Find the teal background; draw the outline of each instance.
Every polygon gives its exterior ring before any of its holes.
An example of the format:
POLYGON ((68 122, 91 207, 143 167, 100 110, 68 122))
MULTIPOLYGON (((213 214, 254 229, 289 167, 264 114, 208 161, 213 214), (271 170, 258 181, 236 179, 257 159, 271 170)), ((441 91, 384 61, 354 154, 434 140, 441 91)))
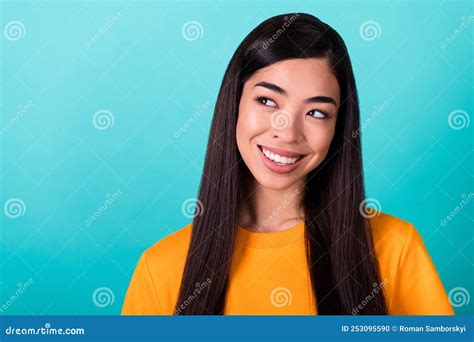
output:
MULTIPOLYGON (((3 309, 2 315, 112 315, 119 314, 129 280, 141 251, 191 221, 181 210, 184 201, 197 195, 213 108, 223 74, 233 52, 247 33, 266 18, 280 13, 307 12, 315 15, 335 28, 345 40, 351 55, 360 97, 362 122, 368 122, 362 133, 367 195, 380 203, 382 211, 414 223, 423 237, 447 290, 462 287, 464 296, 473 294, 473 205, 470 201, 459 210, 445 226, 440 222, 473 193, 472 124, 468 124, 473 111, 473 7, 469 1, 450 2, 444 1, 311 2, 307 1, 156 2, 138 1, 110 2, 2 1, 1 6, 1 167, 0 306, 5 304, 30 277, 32 284, 3 309), (96 129, 91 118, 101 109, 111 111, 114 125, 104 130, 96 129), (16 40, 7 39, 4 29, 10 21, 20 21, 24 26, 24 38, 16 40), (182 28, 187 21, 198 21, 202 27, 201 36, 194 40, 184 39, 182 28), (375 21, 380 25, 379 36, 370 41, 358 31, 365 21, 375 21), (11 198, 19 198, 24 203, 22 215, 12 218, 5 205, 11 198), (465 110, 463 129, 453 129, 447 117, 455 110, 465 110), (110 301, 102 307, 93 301, 93 292, 102 287, 108 288, 110 301), (85 221, 110 198, 115 200, 88 226, 85 221), (104 28, 119 11, 119 19, 104 28), (174 136, 181 127, 187 127, 179 137, 174 136), (374 116, 374 107, 384 107, 374 116)), ((473 313, 473 299, 456 308, 456 313, 464 315, 473 313)))

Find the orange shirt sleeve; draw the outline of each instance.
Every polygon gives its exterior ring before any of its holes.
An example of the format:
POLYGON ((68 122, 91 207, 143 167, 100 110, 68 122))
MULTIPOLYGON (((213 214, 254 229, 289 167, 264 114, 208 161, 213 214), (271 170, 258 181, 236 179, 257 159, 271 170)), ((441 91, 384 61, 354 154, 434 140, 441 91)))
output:
POLYGON ((401 256, 397 274, 395 295, 394 302, 394 315, 454 315, 454 311, 448 299, 445 289, 429 254, 425 246, 422 237, 411 223, 410 226, 407 242, 401 256))
POLYGON ((142 254, 137 264, 128 287, 121 313, 121 315, 161 315, 163 313, 150 271, 147 262, 146 250, 142 254))

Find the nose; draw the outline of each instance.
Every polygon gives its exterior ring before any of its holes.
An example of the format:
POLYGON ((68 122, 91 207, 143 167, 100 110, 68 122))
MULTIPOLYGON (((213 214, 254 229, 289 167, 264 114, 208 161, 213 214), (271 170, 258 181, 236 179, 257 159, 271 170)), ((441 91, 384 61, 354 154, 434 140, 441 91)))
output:
POLYGON ((288 144, 297 143, 299 142, 301 136, 301 132, 297 120, 293 117, 289 111, 285 110, 280 110, 273 113, 271 117, 271 131, 273 139, 278 139, 283 142, 288 144))

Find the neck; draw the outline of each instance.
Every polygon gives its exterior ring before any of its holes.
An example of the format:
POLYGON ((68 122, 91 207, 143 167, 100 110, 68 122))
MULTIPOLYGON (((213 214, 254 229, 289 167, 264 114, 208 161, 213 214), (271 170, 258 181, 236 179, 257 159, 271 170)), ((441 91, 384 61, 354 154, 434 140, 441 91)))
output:
POLYGON ((304 214, 297 208, 301 202, 304 192, 304 184, 297 182, 290 187, 282 190, 266 188, 255 182, 247 199, 243 204, 239 222, 240 225, 252 231, 265 232, 279 231, 287 229, 298 223, 304 218, 304 214))

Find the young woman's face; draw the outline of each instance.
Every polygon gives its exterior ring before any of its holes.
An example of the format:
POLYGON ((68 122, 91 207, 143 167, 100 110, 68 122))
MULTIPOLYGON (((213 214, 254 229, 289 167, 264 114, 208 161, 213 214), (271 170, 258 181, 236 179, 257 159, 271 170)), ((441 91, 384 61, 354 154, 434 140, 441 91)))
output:
POLYGON ((260 185, 274 189, 286 189, 298 181, 304 181, 308 173, 317 167, 325 158, 334 135, 338 110, 340 103, 340 90, 338 82, 329 67, 327 59, 308 58, 284 60, 259 70, 245 83, 240 101, 236 133, 239 151, 248 168, 260 185))

